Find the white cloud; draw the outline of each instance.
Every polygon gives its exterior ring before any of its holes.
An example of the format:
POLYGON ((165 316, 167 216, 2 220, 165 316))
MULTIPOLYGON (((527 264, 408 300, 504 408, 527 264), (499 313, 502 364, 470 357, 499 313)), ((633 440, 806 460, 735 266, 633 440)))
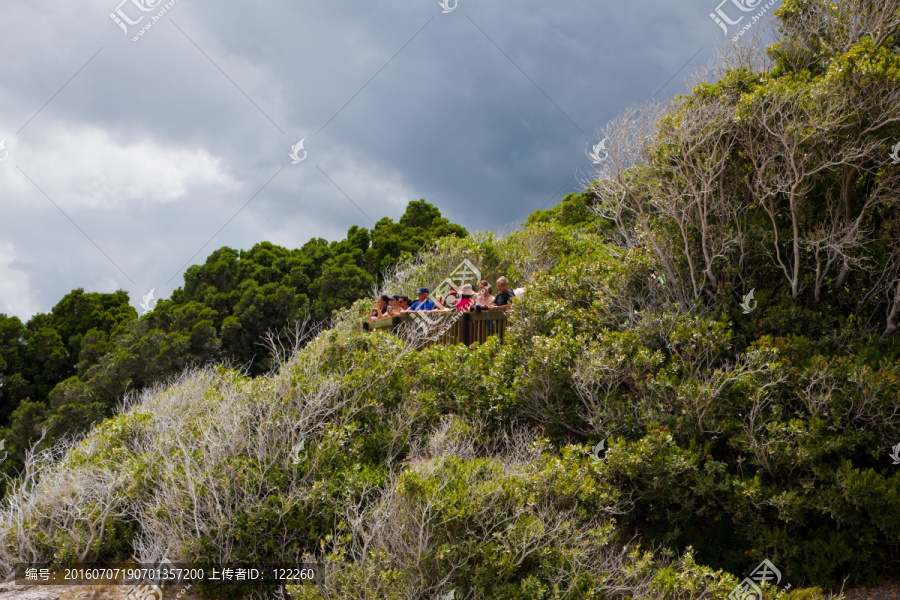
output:
POLYGON ((15 315, 25 318, 37 312, 37 308, 32 296, 31 287, 26 273, 14 267, 15 257, 14 248, 12 243, 7 242, 0 244, 0 314, 15 315))
MULTIPOLYGON (((234 187, 237 181, 222 167, 222 160, 202 148, 174 148, 152 139, 124 141, 115 138, 102 128, 88 127, 62 127, 54 136, 24 144, 9 141, 10 158, 8 162, 20 167, 61 206, 71 209, 114 209, 133 208, 135 204, 160 204, 178 201, 197 189, 234 187)), ((33 190, 32 185, 15 169, 4 169, 0 175, 3 187, 23 192, 33 190)))
MULTIPOLYGON (((404 174, 398 169, 382 163, 377 159, 348 147, 344 148, 325 158, 321 169, 370 217, 376 221, 385 216, 401 215, 408 202, 419 198, 416 193, 404 180, 404 174)), ((331 196, 336 193, 335 199, 338 204, 345 204, 345 210, 341 211, 362 225, 367 226, 372 224, 358 219, 363 216, 358 211, 331 182, 323 178, 323 192, 331 196)))

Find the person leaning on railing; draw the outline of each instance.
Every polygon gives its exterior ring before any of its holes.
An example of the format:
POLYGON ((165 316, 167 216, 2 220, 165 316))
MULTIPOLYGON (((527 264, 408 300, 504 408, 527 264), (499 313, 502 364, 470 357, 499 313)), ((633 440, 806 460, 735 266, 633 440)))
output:
POLYGON ((478 283, 479 290, 474 299, 474 306, 475 310, 482 310, 493 306, 494 300, 491 287, 488 281, 482 280, 478 283))
POLYGON ((381 295, 376 300, 376 307, 369 313, 369 320, 372 321, 388 316, 389 312, 391 299, 386 295, 381 295))
POLYGON ((509 308, 511 299, 515 297, 515 292, 509 289, 509 284, 506 277, 500 277, 497 281, 498 294, 494 297, 494 306, 500 310, 508 310, 509 308))
POLYGON ((472 285, 467 283, 463 285, 460 291, 461 298, 457 302, 455 308, 457 312, 467 312, 473 310, 475 304, 473 297, 475 294, 472 285))
POLYGON ((435 305, 434 312, 452 312, 451 308, 446 306, 447 299, 443 296, 438 294, 433 300, 435 305))
POLYGON ((401 296, 394 294, 396 295, 391 296, 388 312, 388 315, 392 316, 400 313, 404 309, 401 309, 400 304, 401 296))
POLYGON ((428 288, 422 287, 417 291, 418 300, 413 303, 405 312, 420 311, 430 311, 435 309, 435 305, 434 301, 428 298, 430 292, 429 292, 428 288))

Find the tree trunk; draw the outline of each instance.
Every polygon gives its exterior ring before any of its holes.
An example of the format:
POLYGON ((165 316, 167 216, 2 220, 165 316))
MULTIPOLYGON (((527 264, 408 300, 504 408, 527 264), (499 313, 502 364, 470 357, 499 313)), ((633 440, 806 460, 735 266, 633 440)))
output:
POLYGON ((790 206, 793 237, 793 271, 791 275, 791 283, 792 297, 796 299, 799 295, 800 265, 800 234, 796 204, 797 200, 795 192, 792 191, 790 195, 790 206))
POLYGON ((837 290, 841 288, 844 284, 850 272, 849 266, 845 263, 842 267, 840 272, 833 285, 834 289, 837 290))

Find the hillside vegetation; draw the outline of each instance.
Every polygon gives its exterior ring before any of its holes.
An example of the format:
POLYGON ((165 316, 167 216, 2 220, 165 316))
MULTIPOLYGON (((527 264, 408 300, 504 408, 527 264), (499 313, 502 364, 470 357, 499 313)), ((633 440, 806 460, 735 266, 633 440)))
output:
POLYGON ((2 464, 3 472, 11 475, 22 469, 25 453, 47 430, 41 447, 51 446, 56 440, 85 432, 92 424, 112 415, 126 393, 134 393, 179 374, 187 367, 225 360, 252 375, 265 374, 272 366, 266 346, 289 346, 299 333, 296 322, 324 323, 334 311, 370 294, 384 270, 446 236, 466 236, 466 230, 442 217, 438 209, 423 200, 410 202, 398 223, 383 217, 371 231, 353 225, 344 240, 330 243, 323 239, 313 239, 294 251, 264 241, 246 252, 224 247, 212 253, 203 265, 189 266, 184 276, 184 286, 174 291, 171 298, 159 300, 150 312, 139 319, 125 291, 108 294, 72 290, 47 314, 36 315, 23 324, 18 318, 0 314, 0 436, 10 457, 2 464))
MULTIPOLYGON (((502 274, 528 290, 513 302, 507 334, 480 345, 418 348, 414 337, 360 330, 371 301, 365 298, 337 311, 329 326, 274 357, 272 372, 257 375, 221 366, 196 367, 165 383, 158 380, 84 438, 27 456, 0 509, 0 572, 18 562, 168 559, 203 564, 320 562, 326 566, 322 585, 289 588, 296 600, 435 598, 454 591, 457 598, 534 599, 724 598, 766 558, 778 567, 792 600, 826 598, 822 591, 871 584, 900 571, 900 469, 888 455, 900 439, 900 346, 896 332, 900 303, 900 167, 889 158, 900 132, 900 2, 786 0, 778 13, 780 38, 763 53, 738 48, 688 96, 628 110, 604 129, 610 154, 583 193, 569 195, 554 209, 533 213, 521 230, 504 237, 486 233, 438 239, 428 251, 389 266, 376 286, 389 293, 437 283, 466 258, 490 280, 502 274), (607 452, 591 452, 604 439, 607 452)), ((209 595, 252 591, 202 588, 209 595)))

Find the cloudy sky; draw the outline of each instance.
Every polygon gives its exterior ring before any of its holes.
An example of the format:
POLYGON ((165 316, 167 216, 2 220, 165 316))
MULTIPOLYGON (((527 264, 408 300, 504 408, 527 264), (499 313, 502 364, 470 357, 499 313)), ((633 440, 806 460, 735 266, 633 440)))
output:
POLYGON ((240 3, 203 0, 6 0, 0 29, 0 171, 0 312, 24 318, 47 311, 73 287, 97 292, 128 291, 135 307, 152 287, 163 298, 182 283, 183 271, 223 245, 246 250, 264 239, 293 249, 313 237, 342 239, 350 225, 370 226, 385 215, 397 220, 408 201, 423 197, 470 231, 507 229, 578 188, 593 168, 584 150, 597 141, 597 129, 629 105, 684 92, 687 75, 709 62, 726 35, 710 16, 718 7, 733 21, 746 14, 732 3, 757 6, 761 0, 628 0, 566 0, 552 3, 525 0, 401 0, 248 0, 240 3), (289 153, 302 140, 295 156, 305 159, 295 165, 289 153))

